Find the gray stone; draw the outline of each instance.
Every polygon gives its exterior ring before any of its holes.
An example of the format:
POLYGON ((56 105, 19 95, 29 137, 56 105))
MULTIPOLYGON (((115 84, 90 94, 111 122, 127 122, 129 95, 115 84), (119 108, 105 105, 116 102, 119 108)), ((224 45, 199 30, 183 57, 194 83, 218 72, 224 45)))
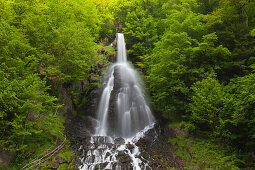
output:
POLYGON ((129 150, 132 151, 134 149, 134 145, 133 145, 129 143, 126 145, 129 150))
POLYGON ((123 138, 119 137, 118 139, 117 137, 114 141, 115 144, 117 144, 121 145, 125 143, 125 140, 123 138))
POLYGON ((118 152, 118 156, 124 156, 125 154, 124 150, 118 152))

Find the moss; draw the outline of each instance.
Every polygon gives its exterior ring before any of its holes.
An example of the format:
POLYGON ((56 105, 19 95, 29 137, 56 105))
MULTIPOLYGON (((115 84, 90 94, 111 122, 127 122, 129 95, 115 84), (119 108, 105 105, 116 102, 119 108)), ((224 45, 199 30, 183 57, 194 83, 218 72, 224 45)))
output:
POLYGON ((52 167, 51 163, 49 162, 45 162, 41 164, 40 163, 40 168, 38 169, 51 169, 52 167))
POLYGON ((70 166, 66 163, 62 163, 64 164, 60 164, 60 167, 59 165, 58 170, 64 170, 68 169, 68 166, 70 166))
POLYGON ((73 157, 74 159, 74 151, 69 147, 69 143, 55 156, 58 156, 62 158, 68 162, 71 162, 72 160, 73 157))
POLYGON ((153 155, 153 157, 152 155, 153 159, 159 159, 161 157, 158 155, 153 155))

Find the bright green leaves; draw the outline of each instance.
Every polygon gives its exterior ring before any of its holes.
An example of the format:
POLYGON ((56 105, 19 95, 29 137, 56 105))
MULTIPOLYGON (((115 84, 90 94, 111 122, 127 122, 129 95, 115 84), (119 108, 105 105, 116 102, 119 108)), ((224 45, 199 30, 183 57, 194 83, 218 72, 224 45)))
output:
POLYGON ((95 6, 92 1, 84 2, 74 0, 72 1, 52 1, 45 4, 38 3, 37 5, 30 7, 34 10, 28 11, 22 22, 29 36, 28 35, 30 41, 33 46, 40 50, 41 54, 40 55, 42 60, 41 65, 42 69, 45 70, 46 75, 50 77, 59 78, 65 81, 69 81, 72 79, 81 79, 85 77, 86 73, 95 62, 96 60, 96 46, 95 41, 98 36, 99 30, 99 20, 95 6))
POLYGON ((46 85, 46 80, 61 80, 61 82, 71 82, 82 79, 86 79, 91 66, 95 65, 98 59, 96 41, 98 41, 100 25, 96 7, 93 1, 83 1, 75 0, 67 1, 61 0, 43 1, 1 0, 0 3, 0 104, 1 108, 0 115, 0 131, 3 132, 0 145, 4 144, 10 149, 23 151, 29 149, 25 146, 33 141, 41 140, 39 133, 44 132, 50 133, 49 138, 53 135, 58 136, 58 131, 63 131, 63 124, 64 119, 55 111, 61 106, 57 106, 57 98, 50 95, 48 92, 50 88, 46 85), (62 124, 57 126, 57 122, 62 124))
POLYGON ((3 74, 1 74, 1 78, 8 77, 12 78, 16 78, 19 76, 29 74, 29 71, 30 72, 35 69, 38 62, 36 58, 34 57, 35 51, 28 43, 24 36, 19 30, 14 27, 3 21, 4 22, 0 22, 0 31, 1 29, 0 38, 0 45, 1 43, 0 52, 0 70, 4 72, 4 76, 3 74))
POLYGON ((254 30, 251 30, 250 34, 252 34, 250 35, 254 37, 255 35, 255 29, 253 29, 254 30))
POLYGON ((119 20, 118 22, 122 25, 123 29, 122 29, 125 36, 128 52, 129 55, 133 61, 137 61, 139 56, 144 56, 142 55, 150 54, 154 46, 154 43, 158 41, 160 35, 162 35, 165 30, 164 23, 163 25, 164 10, 161 9, 163 2, 161 1, 150 0, 146 1, 145 0, 139 1, 141 0, 123 1, 115 1, 114 14, 115 18, 119 20))
POLYGON ((164 109, 164 106, 167 106, 168 110, 178 110, 182 107, 183 101, 180 100, 180 98, 184 99, 186 94, 187 94, 188 90, 184 82, 181 77, 186 74, 187 70, 187 66, 184 65, 186 58, 183 54, 183 50, 182 49, 189 48, 191 44, 190 41, 191 40, 186 33, 177 34, 177 33, 168 32, 163 36, 162 40, 157 43, 153 53, 150 57, 150 69, 148 73, 148 77, 147 78, 150 83, 150 88, 157 105, 161 106, 161 109, 164 109))
POLYGON ((1 144, 5 143, 8 144, 11 149, 17 150, 24 149, 24 141, 22 142, 26 136, 28 136, 42 132, 39 127, 37 123, 40 119, 44 119, 44 115, 46 115, 54 111, 59 107, 55 105, 57 99, 54 97, 52 97, 46 92, 47 88, 45 88, 46 84, 46 80, 42 81, 37 75, 30 75, 25 77, 21 80, 16 79, 12 80, 4 79, 0 81, 0 97, 1 113, 0 118, 1 130, 8 130, 5 135, 5 137, 8 133, 8 140, 4 139, 6 138, 1 139, 1 144))
POLYGON ((239 130, 244 130, 242 135, 234 141, 239 143, 245 144, 248 149, 254 148, 254 143, 249 141, 255 140, 254 139, 255 135, 255 112, 254 108, 255 100, 255 76, 254 74, 250 74, 246 76, 233 79, 227 87, 228 88, 228 92, 234 95, 234 101, 235 99, 234 106, 235 110, 232 115, 233 119, 233 123, 236 127, 235 130, 235 134, 237 135, 239 130), (244 140, 248 142, 246 144, 239 141, 237 140, 244 140))
POLYGON ((203 40, 202 42, 197 45, 199 46, 188 50, 188 53, 190 53, 190 61, 192 66, 203 68, 205 72, 214 69, 215 71, 218 70, 220 71, 223 66, 223 64, 229 60, 231 54, 229 50, 221 45, 217 47, 215 44, 217 41, 217 35, 214 33, 210 33, 212 34, 205 35, 203 36, 203 40))
MULTIPOLYGON (((224 63, 228 60, 230 53, 227 48, 220 46, 216 46, 217 40, 217 35, 213 33, 199 37, 200 29, 204 28, 202 24, 199 20, 194 19, 195 17, 200 18, 200 16, 193 16, 194 24, 186 28, 186 19, 182 22, 172 20, 172 25, 169 31, 166 31, 159 42, 157 42, 152 55, 147 57, 143 62, 148 62, 148 80, 150 83, 150 88, 157 105, 163 105, 168 107, 171 112, 184 113, 187 107, 186 103, 189 93, 189 89, 192 84, 204 77, 204 74, 214 69, 220 71, 224 63), (176 24, 179 29, 173 29, 176 24), (198 33, 194 37, 196 30, 198 33), (199 28, 198 30, 194 28, 199 28)), ((188 17, 187 20, 192 19, 188 17)))
MULTIPOLYGON (((52 49, 55 53, 54 57, 53 62, 57 62, 61 71, 67 79, 84 79, 87 71, 89 71, 91 65, 95 65, 97 60, 96 55, 96 44, 93 42, 94 38, 90 35, 90 31, 81 23, 75 23, 68 25, 64 26, 54 31, 56 36, 52 49)), ((53 76, 55 75, 50 75, 53 76)))
POLYGON ((144 55, 149 53, 153 46, 153 41, 154 43, 156 39, 157 41, 157 27, 156 29, 157 24, 154 18, 146 11, 139 8, 134 11, 127 14, 125 23, 125 27, 123 28, 123 32, 125 35, 127 45, 129 48, 129 54, 136 56, 144 55))
POLYGON ((203 131, 211 132, 211 136, 231 141, 234 145, 242 146, 243 148, 248 150, 254 148, 254 143, 249 141, 254 140, 255 128, 254 130, 255 116, 254 108, 255 98, 255 92, 254 80, 255 82, 254 74, 251 74, 244 77, 240 77, 232 80, 227 86, 224 86, 217 80, 213 77, 209 76, 201 81, 196 82, 192 88, 194 93, 191 98, 190 109, 191 113, 189 117, 190 123, 194 125, 190 127, 197 127, 193 130, 200 132, 203 131))
MULTIPOLYGON (((116 0, 100 0, 102 1, 93 0, 96 5, 98 12, 97 12, 99 20, 100 20, 99 24, 100 28, 99 35, 99 40, 107 40, 113 41, 114 37, 115 39, 116 30, 115 21, 112 10, 114 9, 114 7, 113 2, 116 0)), ((107 43, 109 43, 108 41, 107 43)))
MULTIPOLYGON (((190 121, 196 125, 194 126, 202 129, 200 130, 206 131, 210 131, 215 133, 219 133, 219 129, 218 128, 222 125, 220 125, 222 122, 222 118, 227 117, 228 111, 224 110, 226 109, 225 105, 229 105, 226 102, 226 95, 223 88, 224 86, 219 83, 215 78, 211 76, 201 81, 196 82, 192 88, 194 94, 191 99, 190 107, 191 113, 190 117, 190 121)), ((214 135, 216 134, 212 134, 212 136, 214 135)))

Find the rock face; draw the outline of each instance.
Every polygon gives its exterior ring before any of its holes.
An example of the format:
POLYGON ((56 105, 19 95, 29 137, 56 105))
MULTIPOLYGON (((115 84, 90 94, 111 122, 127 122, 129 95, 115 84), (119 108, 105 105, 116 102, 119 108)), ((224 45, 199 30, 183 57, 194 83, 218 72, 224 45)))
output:
POLYGON ((11 151, 3 150, 3 147, 0 147, 0 167, 8 166, 14 159, 16 155, 16 152, 15 151, 11 151))
POLYGON ((119 67, 117 66, 115 66, 114 71, 114 87, 111 93, 111 95, 109 105, 108 118, 108 122, 111 122, 111 124, 109 124, 109 130, 110 132, 114 132, 115 131, 119 129, 114 128, 117 126, 118 120, 116 115, 117 113, 117 104, 116 106, 119 91, 121 87, 121 78, 119 72, 119 67))
POLYGON ((120 138, 116 138, 114 141, 115 144, 121 145, 125 143, 125 140, 123 138, 119 137, 120 138))
POLYGON ((159 117, 157 122, 153 129, 149 130, 144 137, 139 140, 137 144, 138 145, 140 150, 141 150, 141 156, 149 162, 149 166, 153 169, 157 169, 161 170, 166 169, 171 167, 179 169, 183 169, 185 166, 185 162, 175 155, 175 150, 174 148, 168 141, 169 138, 173 138, 177 137, 177 133, 176 130, 170 128, 167 126, 171 123, 169 121, 161 117, 159 117))
MULTIPOLYGON (((105 61, 101 61, 96 64, 96 66, 92 67, 90 72, 98 76, 91 77, 87 80, 82 81, 80 87, 76 87, 73 89, 81 89, 77 101, 81 103, 76 104, 74 101, 70 100, 70 102, 66 105, 69 106, 70 110, 65 123, 67 136, 70 141, 71 141, 73 149, 77 151, 79 150, 80 145, 86 145, 90 142, 90 138, 95 132, 96 128, 98 125, 96 118, 97 109, 101 92, 102 94, 102 89, 98 88, 97 84, 100 82, 101 77, 103 70, 107 65, 105 61), (89 89, 87 88, 89 83, 89 89)), ((105 55, 107 60, 111 62, 114 62, 116 58, 116 53, 106 50, 106 48, 98 49, 98 55, 105 55)), ((103 44, 107 45, 109 44, 109 40, 105 40, 103 44)), ((114 48, 114 43, 112 43, 114 48)))

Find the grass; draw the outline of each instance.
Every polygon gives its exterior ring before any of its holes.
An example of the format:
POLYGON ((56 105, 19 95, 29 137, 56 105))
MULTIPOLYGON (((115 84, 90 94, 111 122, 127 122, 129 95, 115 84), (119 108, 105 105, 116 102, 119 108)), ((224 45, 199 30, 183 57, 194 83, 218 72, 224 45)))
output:
POLYGON ((221 145, 216 144, 208 139, 196 138, 195 139, 187 136, 182 136, 180 135, 176 138, 169 138, 169 143, 170 143, 176 148, 175 155, 186 161, 186 165, 187 165, 185 169, 234 169, 232 170, 239 169, 237 165, 240 160, 237 157, 233 152, 229 146, 221 145))

